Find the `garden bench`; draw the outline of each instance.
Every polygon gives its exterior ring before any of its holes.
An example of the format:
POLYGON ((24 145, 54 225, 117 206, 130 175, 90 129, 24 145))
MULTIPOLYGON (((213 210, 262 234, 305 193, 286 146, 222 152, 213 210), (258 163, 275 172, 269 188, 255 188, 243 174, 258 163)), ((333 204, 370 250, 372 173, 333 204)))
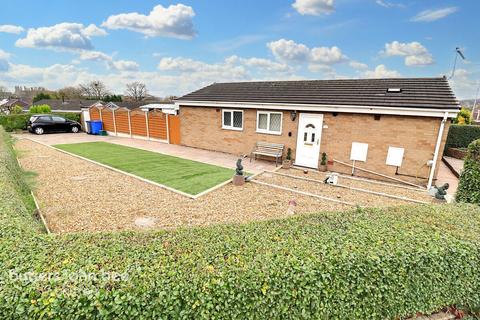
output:
POLYGON ((258 155, 275 158, 276 166, 278 165, 278 160, 282 158, 283 154, 284 146, 283 144, 279 144, 263 142, 257 142, 254 148, 251 153, 250 161, 251 163, 252 157, 255 161, 256 159, 257 154, 258 155))

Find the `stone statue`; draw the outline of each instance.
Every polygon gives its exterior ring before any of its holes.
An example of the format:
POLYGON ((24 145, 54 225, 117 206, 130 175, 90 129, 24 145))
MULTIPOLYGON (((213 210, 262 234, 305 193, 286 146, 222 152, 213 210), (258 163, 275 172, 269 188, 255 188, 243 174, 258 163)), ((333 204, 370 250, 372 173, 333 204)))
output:
POLYGON ((449 184, 447 183, 446 182, 443 186, 437 187, 437 190, 435 194, 435 198, 441 200, 446 200, 446 196, 447 194, 446 190, 449 188, 449 184))
POLYGON ((243 169, 242 160, 243 159, 239 158, 236 163, 236 175, 241 176, 243 176, 243 169))

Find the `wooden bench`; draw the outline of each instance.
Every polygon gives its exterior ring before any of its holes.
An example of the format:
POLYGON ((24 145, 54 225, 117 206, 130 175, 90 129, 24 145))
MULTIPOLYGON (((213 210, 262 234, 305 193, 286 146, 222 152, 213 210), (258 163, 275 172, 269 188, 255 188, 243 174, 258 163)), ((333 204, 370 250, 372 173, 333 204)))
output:
POLYGON ((275 158, 276 166, 278 165, 278 160, 282 158, 283 154, 284 146, 283 144, 279 144, 263 142, 257 142, 254 148, 251 153, 250 161, 251 163, 252 157, 255 161, 257 155, 269 157, 273 157, 275 158))

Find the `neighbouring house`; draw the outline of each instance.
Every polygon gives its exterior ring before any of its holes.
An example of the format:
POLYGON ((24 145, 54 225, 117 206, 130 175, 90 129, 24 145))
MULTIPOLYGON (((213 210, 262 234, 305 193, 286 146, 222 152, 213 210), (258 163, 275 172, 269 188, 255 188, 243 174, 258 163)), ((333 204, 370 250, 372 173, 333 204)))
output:
MULTIPOLYGON (((333 163, 332 171, 352 173, 352 165, 392 177, 432 183, 436 175, 451 119, 455 118, 460 108, 447 80, 443 78, 397 78, 385 79, 319 80, 221 83, 215 83, 176 99, 181 120, 180 131, 180 144, 187 146, 241 155, 249 155, 257 142, 266 142, 284 144, 286 149, 291 147, 295 165, 317 169, 323 151, 333 163)), ((355 174, 379 178, 357 170, 355 174)))
POLYGON ((480 105, 475 105, 473 110, 472 111, 472 119, 474 124, 480 124, 480 105))
MULTIPOLYGON (((33 105, 49 105, 52 111, 53 112, 80 113, 83 108, 87 108, 95 102, 91 100, 81 99, 71 99, 67 100, 57 99, 43 99, 33 103, 33 105)), ((29 107, 25 107, 23 111, 28 111, 29 107)))
POLYGON ((15 106, 19 106, 23 109, 24 109, 29 106, 29 103, 22 99, 14 98, 12 99, 4 99, 0 101, 0 113, 9 114, 13 107, 15 106))

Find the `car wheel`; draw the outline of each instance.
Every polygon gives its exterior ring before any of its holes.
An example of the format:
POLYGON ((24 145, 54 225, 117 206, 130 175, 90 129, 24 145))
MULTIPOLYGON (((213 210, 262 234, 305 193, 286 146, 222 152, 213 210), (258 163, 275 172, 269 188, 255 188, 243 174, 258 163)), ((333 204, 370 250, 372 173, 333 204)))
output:
POLYGON ((44 129, 41 127, 36 127, 34 130, 35 134, 40 135, 42 135, 44 133, 44 129))
POLYGON ((79 128, 77 126, 73 126, 71 129, 71 132, 74 133, 78 133, 79 132, 79 128))

